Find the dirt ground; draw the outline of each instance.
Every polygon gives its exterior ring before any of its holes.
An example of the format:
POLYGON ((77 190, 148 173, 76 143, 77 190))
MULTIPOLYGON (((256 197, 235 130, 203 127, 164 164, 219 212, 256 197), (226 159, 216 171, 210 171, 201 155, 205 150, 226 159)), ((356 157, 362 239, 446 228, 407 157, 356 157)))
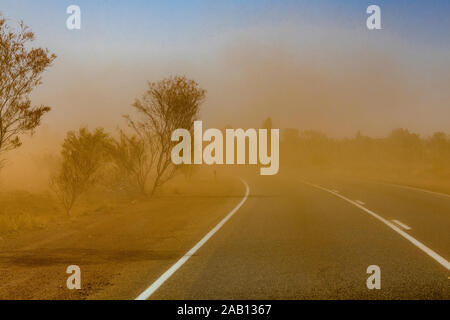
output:
POLYGON ((72 218, 67 221, 53 223, 46 227, 18 232, 0 239, 0 299, 134 299, 161 274, 176 261, 198 241, 230 211, 240 200, 245 189, 237 179, 230 177, 217 180, 210 179, 199 179, 188 189, 160 195, 153 198, 123 203, 110 210, 104 210, 72 218), (65 282, 69 276, 65 271, 69 265, 78 265, 81 269, 82 290, 68 290, 65 282))

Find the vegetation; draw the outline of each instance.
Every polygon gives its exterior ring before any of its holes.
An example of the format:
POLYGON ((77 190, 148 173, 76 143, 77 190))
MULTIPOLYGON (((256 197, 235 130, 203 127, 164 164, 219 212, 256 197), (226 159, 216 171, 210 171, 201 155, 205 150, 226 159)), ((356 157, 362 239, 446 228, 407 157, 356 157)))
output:
POLYGON ((152 181, 150 195, 154 194, 156 189, 172 178, 177 167, 171 162, 171 151, 173 144, 171 137, 172 131, 178 128, 192 129, 193 123, 198 114, 200 104, 204 99, 205 91, 199 88, 197 83, 184 77, 167 78, 157 83, 150 83, 149 88, 141 100, 137 99, 133 106, 139 111, 141 119, 136 121, 127 116, 128 125, 135 131, 134 135, 128 135, 121 129, 117 139, 112 138, 100 128, 91 133, 85 127, 76 132, 69 132, 62 146, 62 160, 60 168, 57 173, 52 179, 51 186, 63 208, 69 215, 78 198, 85 193, 99 182, 102 174, 110 168, 112 178, 107 179, 110 184, 119 185, 123 188, 146 195, 148 181, 152 181))
POLYGON ((101 169, 107 158, 110 142, 109 136, 101 129, 96 129, 93 133, 89 132, 85 127, 76 132, 69 132, 63 144, 61 153, 62 159, 61 167, 51 182, 51 186, 57 197, 68 215, 78 198, 97 183, 100 177, 101 169))
POLYGON ((141 99, 137 99, 133 105, 141 118, 138 120, 134 120, 129 116, 126 117, 130 125, 139 136, 147 140, 155 159, 154 175, 151 190, 151 195, 174 175, 177 168, 171 161, 171 151, 175 143, 171 141, 171 135, 174 130, 180 128, 191 130, 194 122, 198 115, 200 105, 204 100, 206 91, 200 88, 194 80, 190 80, 183 76, 178 76, 165 79, 155 83, 149 83, 147 90, 141 99))
POLYGON ((33 133, 33 130, 40 125, 42 116, 51 110, 49 106, 32 106, 30 98, 31 93, 41 82, 41 77, 44 72, 52 63, 56 57, 46 49, 40 48, 30 48, 30 43, 34 41, 35 37, 33 32, 21 22, 17 30, 11 29, 6 23, 6 19, 0 15, 0 169, 4 160, 2 155, 6 152, 16 148, 21 145, 20 135, 27 133, 33 133))
POLYGON ((146 189, 150 172, 153 166, 155 158, 155 153, 152 152, 153 148, 149 146, 149 142, 141 137, 136 135, 128 136, 123 131, 119 131, 119 138, 111 143, 110 153, 115 173, 115 179, 122 182, 124 186, 136 190, 141 194, 146 195, 146 189))
POLYGON ((315 168, 323 170, 328 169, 344 171, 354 174, 362 174, 390 180, 395 179, 406 182, 412 181, 415 175, 416 183, 428 179, 440 184, 450 181, 450 136, 442 132, 437 132, 429 137, 422 137, 405 129, 395 129, 385 138, 374 138, 363 135, 359 132, 352 138, 338 139, 333 139, 320 132, 310 130, 301 132, 294 129, 286 129, 283 133, 282 151, 284 164, 293 167, 308 169, 315 168))

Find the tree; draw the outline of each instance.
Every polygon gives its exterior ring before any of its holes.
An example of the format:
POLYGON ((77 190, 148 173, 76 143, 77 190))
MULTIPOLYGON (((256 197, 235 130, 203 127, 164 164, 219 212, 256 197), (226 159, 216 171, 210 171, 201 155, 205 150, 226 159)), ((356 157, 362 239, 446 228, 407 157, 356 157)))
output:
POLYGON ((46 106, 38 106, 33 107, 31 104, 30 95, 34 88, 41 84, 41 77, 43 73, 52 63, 56 57, 46 49, 40 48, 31 48, 30 43, 34 41, 35 37, 33 32, 21 22, 19 26, 18 30, 11 29, 6 23, 6 19, 0 15, 0 164, 4 153, 20 146, 21 144, 20 135, 27 133, 33 133, 34 129, 40 125, 41 119, 45 113, 50 112, 50 107, 46 106))
POLYGON ((117 173, 119 177, 125 177, 127 180, 127 184, 135 187, 141 193, 145 195, 146 191, 147 180, 155 158, 151 148, 146 140, 136 135, 128 136, 121 130, 119 133, 119 138, 111 143, 110 153, 117 173))
POLYGON ((422 158, 422 142, 419 135, 414 133, 408 132, 410 131, 406 129, 399 128, 391 131, 391 132, 387 139, 387 143, 391 149, 390 152, 395 157, 394 160, 407 164, 411 164, 413 162, 422 158))
POLYGON ((434 169, 438 171, 448 167, 450 159, 450 140, 448 136, 443 132, 435 132, 428 140, 428 147, 431 159, 431 163, 434 169))
POLYGON ((171 162, 171 150, 176 142, 171 142, 171 135, 174 130, 181 128, 191 130, 194 122, 198 115, 200 105, 204 100, 206 91, 200 87, 194 80, 190 80, 183 76, 177 76, 164 79, 160 81, 148 84, 148 88, 142 98, 136 100, 133 106, 137 111, 141 118, 137 121, 131 119, 131 117, 127 116, 130 126, 135 129, 139 136, 145 137, 153 147, 155 158, 154 178, 151 193, 152 196, 158 187, 160 187, 172 177, 177 167, 171 162))
POLYGON ((81 128, 78 132, 69 132, 66 137, 62 146, 62 163, 58 172, 51 182, 51 187, 68 215, 78 198, 97 182, 99 178, 99 173, 102 166, 107 158, 107 151, 111 142, 109 136, 100 127, 92 133, 85 128, 81 128))

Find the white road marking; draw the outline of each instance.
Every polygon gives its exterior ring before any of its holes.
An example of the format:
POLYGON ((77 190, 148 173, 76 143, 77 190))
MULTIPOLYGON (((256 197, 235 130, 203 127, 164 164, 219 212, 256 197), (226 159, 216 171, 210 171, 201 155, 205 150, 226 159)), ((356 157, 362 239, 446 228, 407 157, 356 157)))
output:
POLYGON ((410 229, 412 228, 407 225, 403 223, 398 220, 393 220, 391 221, 395 223, 404 229, 407 230, 412 230, 410 229))
POLYGON ((420 242, 389 221, 380 216, 374 212, 368 209, 354 201, 323 187, 306 182, 303 183, 317 188, 330 193, 350 203, 379 220, 398 233, 432 258, 441 265, 448 270, 450 270, 450 262, 425 245, 420 242))
POLYGON ((242 183, 245 185, 246 189, 245 195, 236 207, 223 219, 191 249, 173 265, 163 274, 151 285, 134 300, 146 300, 167 280, 192 256, 228 221, 238 210, 245 202, 249 196, 250 190, 248 185, 245 181, 241 179, 242 183))
POLYGON ((330 190, 334 193, 339 193, 339 191, 337 190, 330 190))
POLYGON ((420 188, 408 186, 396 184, 390 183, 382 183, 384 184, 400 188, 408 189, 416 191, 418 191, 435 195, 437 196, 450 198, 450 194, 442 193, 420 188))
POLYGON ((355 200, 355 202, 359 204, 364 206, 366 204, 364 202, 359 200, 355 200))

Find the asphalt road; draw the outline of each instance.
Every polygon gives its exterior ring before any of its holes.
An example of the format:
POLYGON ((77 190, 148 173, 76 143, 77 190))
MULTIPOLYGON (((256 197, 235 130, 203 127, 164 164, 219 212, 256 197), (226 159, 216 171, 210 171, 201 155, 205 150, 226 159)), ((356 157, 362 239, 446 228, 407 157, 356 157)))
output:
POLYGON ((165 275, 155 291, 144 298, 155 299, 450 299, 450 272, 448 266, 450 255, 450 197, 387 184, 322 177, 309 178, 307 183, 296 174, 281 174, 271 177, 243 176, 249 187, 249 194, 244 203, 245 185, 235 180, 222 191, 223 182, 211 183, 207 188, 217 190, 209 195, 163 197, 118 208, 113 212, 80 217, 74 221, 19 235, 15 239, 0 240, 0 299, 135 299, 165 275), (81 267, 82 290, 68 290, 66 267, 75 264, 81 267), (369 290, 366 285, 367 267, 375 264, 381 268, 381 289, 369 290), (183 263, 171 269, 181 258, 183 263), (225 217, 230 218, 218 228, 225 217))
MULTIPOLYGON (((450 299, 450 270, 386 224, 355 205, 341 198, 338 194, 372 211, 413 238, 448 262, 450 255, 450 197, 443 196, 391 185, 369 182, 351 181, 323 178, 311 182, 331 192, 303 183, 300 178, 276 176, 245 178, 250 187, 250 196, 238 211, 197 251, 151 295, 149 299, 450 299), (365 283, 369 276, 366 272, 369 265, 378 265, 381 270, 381 289, 369 290, 365 283)), ((149 287, 165 270, 161 270, 160 274, 148 280, 149 287)))

